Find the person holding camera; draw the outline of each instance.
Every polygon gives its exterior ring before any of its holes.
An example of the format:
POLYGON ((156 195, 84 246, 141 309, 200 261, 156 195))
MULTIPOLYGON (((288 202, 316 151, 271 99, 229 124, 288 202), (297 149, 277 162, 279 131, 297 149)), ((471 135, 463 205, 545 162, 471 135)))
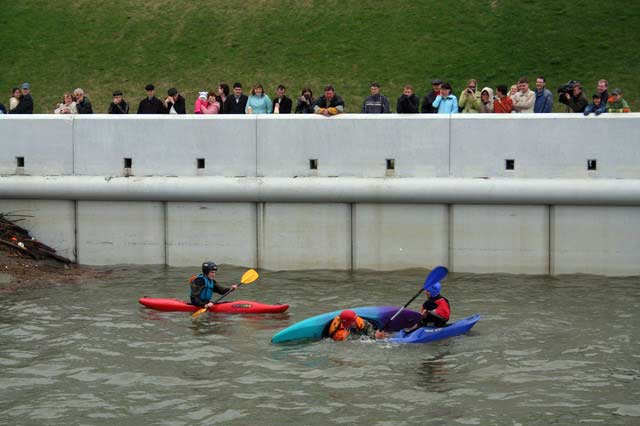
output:
POLYGON ((413 114, 418 113, 419 99, 415 94, 411 85, 405 85, 403 90, 403 94, 398 98, 397 103, 397 107, 396 111, 400 114, 413 114))
POLYGON ((473 79, 470 79, 467 84, 467 88, 462 91, 458 103, 460 113, 476 113, 480 112, 480 103, 481 103, 479 94, 477 92, 477 80, 473 79))
POLYGON ((312 90, 306 86, 302 90, 295 109, 295 113, 310 114, 314 114, 314 104, 316 100, 313 96, 312 90))
POLYGON ((558 101, 566 105, 565 112, 583 113, 587 107, 588 101, 584 95, 581 84, 579 81, 572 80, 558 89, 559 96, 558 101))

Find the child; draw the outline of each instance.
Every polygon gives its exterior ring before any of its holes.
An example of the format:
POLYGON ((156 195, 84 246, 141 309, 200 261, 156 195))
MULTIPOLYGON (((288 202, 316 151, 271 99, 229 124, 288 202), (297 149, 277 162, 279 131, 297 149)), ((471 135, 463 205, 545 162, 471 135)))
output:
POLYGON ((628 103, 622 97, 622 89, 617 88, 612 91, 612 95, 608 99, 606 107, 607 107, 607 112, 622 113, 631 112, 628 103))
POLYGON ((593 112, 594 112, 596 116, 600 115, 601 113, 606 112, 606 104, 602 106, 600 95, 596 93, 592 97, 592 103, 587 106, 584 112, 585 117, 586 116, 593 112))

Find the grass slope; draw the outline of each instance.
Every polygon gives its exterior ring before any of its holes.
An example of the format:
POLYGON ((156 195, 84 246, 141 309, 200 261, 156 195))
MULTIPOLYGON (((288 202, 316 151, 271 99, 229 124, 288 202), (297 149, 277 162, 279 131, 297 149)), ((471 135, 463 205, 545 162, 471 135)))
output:
POLYGON ((611 88, 622 87, 633 111, 640 111, 640 1, 619 0, 596 1, 544 0, 479 1, 393 0, 258 0, 230 1, 156 0, 145 2, 138 0, 30 0, 18 1, 0 0, 0 93, 2 102, 6 104, 12 87, 29 80, 38 112, 51 112, 62 93, 81 86, 88 93, 96 112, 106 112, 114 88, 123 90, 134 111, 147 83, 155 82, 159 96, 175 85, 185 96, 191 109, 197 91, 214 88, 218 82, 242 81, 245 87, 260 81, 271 95, 279 82, 286 85, 292 98, 307 84, 319 95, 322 85, 332 82, 345 100, 348 112, 358 112, 373 80, 378 81, 394 106, 404 84, 412 84, 421 98, 429 87, 430 78, 438 77, 451 82, 457 96, 468 78, 478 78, 480 87, 512 83, 522 75, 545 75, 551 92, 571 78, 583 81, 589 98, 600 78, 608 78, 611 88))

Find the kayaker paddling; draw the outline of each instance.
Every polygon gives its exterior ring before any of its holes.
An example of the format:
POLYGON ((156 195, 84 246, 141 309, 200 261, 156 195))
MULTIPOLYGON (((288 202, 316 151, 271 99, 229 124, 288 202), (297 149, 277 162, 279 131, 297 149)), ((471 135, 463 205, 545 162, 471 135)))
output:
POLYGON ((214 304, 210 301, 214 292, 223 295, 230 291, 234 291, 238 286, 237 284, 232 285, 229 289, 221 286, 216 282, 215 277, 218 267, 213 261, 207 261, 202 264, 202 273, 196 277, 192 277, 190 281, 190 286, 191 292, 190 297, 192 305, 203 307, 208 309, 214 304))
POLYGON ((344 341, 351 335, 364 336, 373 337, 375 331, 373 326, 367 321, 358 316, 353 310, 344 310, 331 321, 328 330, 328 337, 330 337, 336 341, 344 341))
POLYGON ((438 327, 445 327, 450 317, 450 305, 448 300, 440 294, 441 290, 441 284, 437 282, 423 291, 428 299, 423 303, 421 311, 421 320, 412 327, 406 330, 407 333, 415 330, 418 328, 432 325, 438 327))

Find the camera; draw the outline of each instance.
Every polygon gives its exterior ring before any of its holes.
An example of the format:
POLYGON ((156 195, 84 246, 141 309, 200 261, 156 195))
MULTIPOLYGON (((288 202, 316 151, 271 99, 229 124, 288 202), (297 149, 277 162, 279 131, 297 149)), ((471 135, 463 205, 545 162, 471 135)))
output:
POLYGON ((578 81, 576 80, 571 80, 562 86, 558 88, 557 93, 566 93, 571 94, 573 90, 573 88, 578 81))

